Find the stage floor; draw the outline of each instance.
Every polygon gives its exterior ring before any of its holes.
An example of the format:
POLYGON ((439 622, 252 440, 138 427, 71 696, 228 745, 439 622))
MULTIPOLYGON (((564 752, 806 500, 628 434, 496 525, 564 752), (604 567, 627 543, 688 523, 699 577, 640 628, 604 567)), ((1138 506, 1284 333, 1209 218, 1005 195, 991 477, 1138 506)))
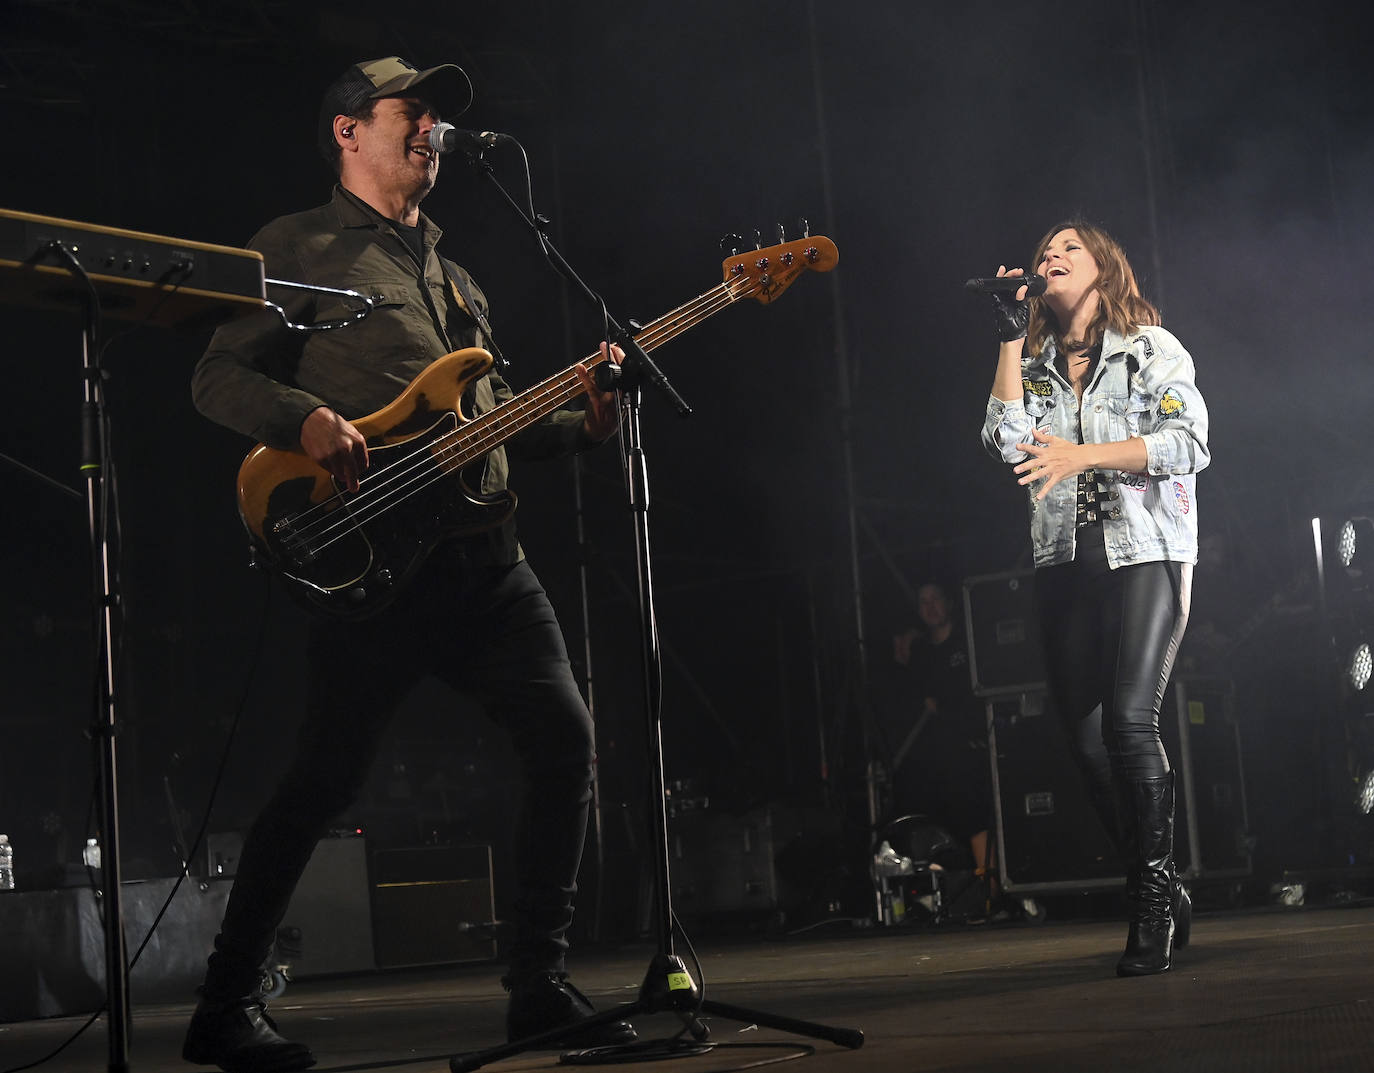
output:
MULTIPOLYGON (((795 1068, 816 1071, 956 1071, 1126 1073, 1308 1071, 1364 1073, 1374 1067, 1374 907, 1293 908, 1198 914, 1190 947, 1176 954, 1173 971, 1154 978, 1118 979, 1113 973, 1125 926, 1097 920, 929 929, 860 929, 841 922, 777 940, 697 940, 708 998, 778 1014, 863 1031, 866 1040, 859 1050, 717 1018, 710 1020, 716 1051, 652 1062, 658 1073, 715 1073, 793 1058, 795 1068)), ((284 1034, 313 1045, 321 1073, 398 1070, 447 1073, 449 1055, 502 1043, 504 1000, 495 965, 466 966, 293 982, 271 1010, 284 1034)), ((573 980, 602 1006, 633 1000, 653 950, 648 946, 574 951, 573 980)), ((191 1070, 178 1056, 188 1004, 135 1006, 130 1068, 137 1073, 191 1070)), ((65 1017, 0 1025, 0 1071, 38 1059, 71 1034, 85 1018, 65 1017)), ((103 1020, 44 1068, 71 1073, 108 1069, 108 1034, 103 1020)), ((487 1064, 495 1071, 552 1069, 559 1053, 538 1050, 487 1064)), ((682 1026, 670 1012, 636 1019, 642 1038, 668 1038, 682 1026)))

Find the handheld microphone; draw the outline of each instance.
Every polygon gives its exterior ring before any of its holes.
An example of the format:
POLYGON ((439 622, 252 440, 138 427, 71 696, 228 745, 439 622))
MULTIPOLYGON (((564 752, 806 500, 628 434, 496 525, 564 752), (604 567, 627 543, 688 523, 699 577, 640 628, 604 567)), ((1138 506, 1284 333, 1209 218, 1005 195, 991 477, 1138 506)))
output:
POLYGON ((1048 280, 1037 274, 1026 274, 1021 276, 1009 276, 968 279, 964 285, 966 290, 979 293, 1008 293, 1013 294, 1023 285, 1027 287, 1027 297, 1039 296, 1045 292, 1048 280))
POLYGON ((445 153, 460 149, 477 154, 502 142, 513 140, 509 135, 487 131, 481 132, 456 128, 451 124, 442 121, 432 129, 429 138, 430 145, 439 153, 445 153))

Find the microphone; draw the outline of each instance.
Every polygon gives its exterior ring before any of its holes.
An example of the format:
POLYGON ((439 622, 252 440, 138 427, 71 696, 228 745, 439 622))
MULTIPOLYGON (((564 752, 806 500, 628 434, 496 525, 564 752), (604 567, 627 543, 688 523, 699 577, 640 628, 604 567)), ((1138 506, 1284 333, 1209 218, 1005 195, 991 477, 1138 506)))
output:
POLYGON ((445 153, 460 149, 472 153, 479 153, 501 142, 513 140, 509 135, 487 131, 480 132, 456 128, 447 122, 440 122, 432 129, 429 138, 430 145, 439 153, 445 153))
POLYGON ((1022 285, 1027 286, 1027 297, 1039 296, 1045 292, 1048 280, 1037 274, 1026 274, 1021 276, 1009 276, 968 279, 964 285, 966 290, 979 293, 1005 293, 1014 294, 1022 285))

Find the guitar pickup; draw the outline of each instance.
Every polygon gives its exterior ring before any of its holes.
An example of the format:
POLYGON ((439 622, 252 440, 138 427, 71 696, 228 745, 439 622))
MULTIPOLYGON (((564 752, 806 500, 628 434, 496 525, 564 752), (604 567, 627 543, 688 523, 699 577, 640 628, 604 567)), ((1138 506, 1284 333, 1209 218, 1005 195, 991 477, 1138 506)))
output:
POLYGON ((318 552, 295 530, 292 517, 286 517, 276 521, 271 527, 274 545, 291 561, 304 564, 314 562, 318 557, 318 552))

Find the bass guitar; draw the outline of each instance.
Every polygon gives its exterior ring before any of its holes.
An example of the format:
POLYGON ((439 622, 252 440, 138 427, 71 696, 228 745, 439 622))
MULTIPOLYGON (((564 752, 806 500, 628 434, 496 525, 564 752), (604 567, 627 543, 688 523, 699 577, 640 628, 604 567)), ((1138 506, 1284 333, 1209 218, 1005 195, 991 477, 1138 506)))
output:
MULTIPOLYGON (((356 492, 347 491, 303 452, 258 445, 249 452, 238 473, 238 507, 251 541, 255 562, 278 572, 307 604, 336 618, 357 619, 377 613, 399 595, 432 550, 443 540, 474 534, 502 524, 516 509, 516 496, 508 490, 488 495, 476 490, 463 474, 494 448, 586 391, 573 366, 561 371, 485 413, 468 418, 459 405, 467 385, 488 371, 494 359, 482 348, 468 348, 444 355, 429 366, 389 405, 353 423, 369 444, 369 465, 356 492)), ((748 299, 770 304, 804 271, 830 271, 838 261, 837 247, 828 238, 814 236, 730 257, 723 262, 724 282, 637 331, 634 342, 649 352, 737 301, 748 299)), ((590 369, 608 360, 598 351, 581 362, 590 369)))

